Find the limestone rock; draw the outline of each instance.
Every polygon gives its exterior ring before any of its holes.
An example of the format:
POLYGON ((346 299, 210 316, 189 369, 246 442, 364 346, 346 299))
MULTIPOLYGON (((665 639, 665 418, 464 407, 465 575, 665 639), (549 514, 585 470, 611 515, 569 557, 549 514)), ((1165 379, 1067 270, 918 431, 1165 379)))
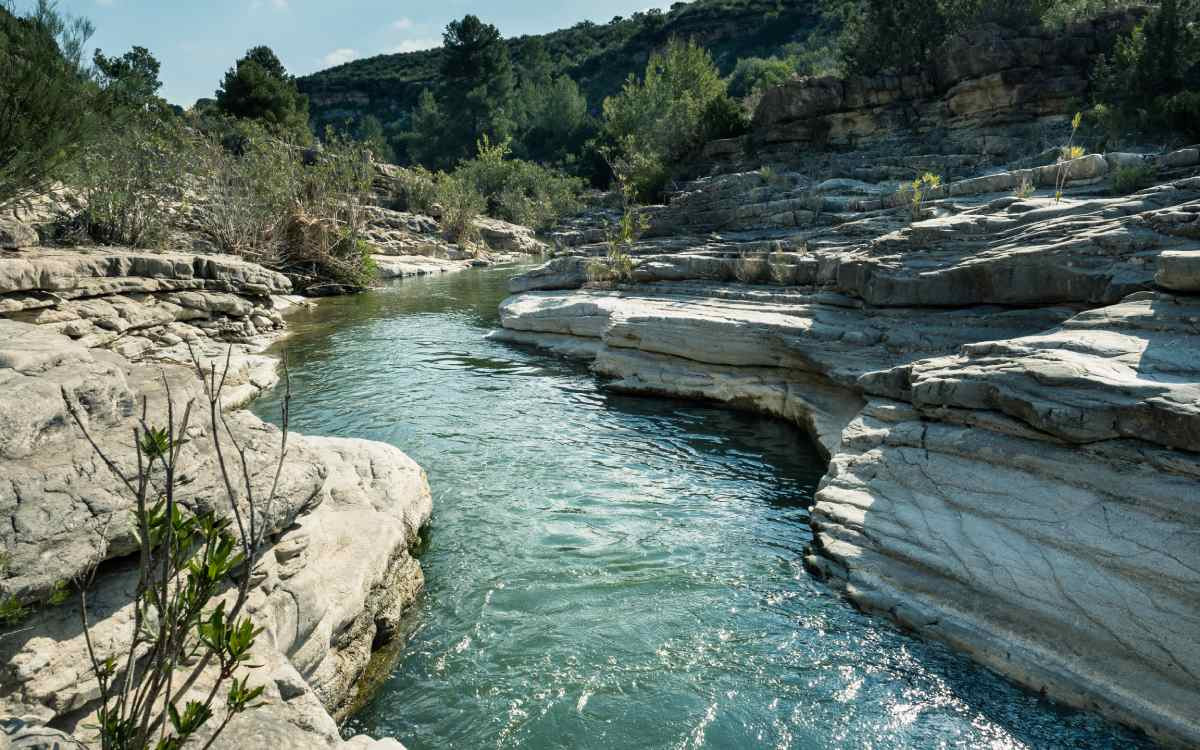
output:
POLYGON ((35 229, 26 224, 13 219, 0 218, 0 250, 6 250, 37 246, 40 240, 35 229))
POLYGON ((477 217, 474 222, 474 226, 479 232, 486 245, 495 250, 525 254, 543 254, 547 248, 545 244, 536 238, 534 231, 530 228, 487 217, 477 217))

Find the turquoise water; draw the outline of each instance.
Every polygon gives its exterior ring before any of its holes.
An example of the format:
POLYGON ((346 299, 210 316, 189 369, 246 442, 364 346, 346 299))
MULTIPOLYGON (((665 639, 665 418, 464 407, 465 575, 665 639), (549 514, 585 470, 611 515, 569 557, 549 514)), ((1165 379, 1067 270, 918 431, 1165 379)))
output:
MULTIPOLYGON (((810 538, 807 509, 824 465, 803 435, 784 423, 698 404, 606 394, 585 367, 540 352, 488 340, 510 270, 493 269, 401 283, 366 295, 328 300, 291 321, 297 332, 287 341, 294 393, 292 423, 299 432, 377 439, 398 445, 426 468, 434 494, 434 520, 421 556, 428 588, 407 623, 408 639, 402 658, 372 701, 347 724, 346 732, 396 736, 410 748, 663 748, 1128 748, 1144 741, 1091 715, 1061 710, 939 646, 922 643, 854 610, 801 568, 802 551, 810 538)), ((258 401, 255 412, 272 419, 279 407, 274 394, 258 401)))

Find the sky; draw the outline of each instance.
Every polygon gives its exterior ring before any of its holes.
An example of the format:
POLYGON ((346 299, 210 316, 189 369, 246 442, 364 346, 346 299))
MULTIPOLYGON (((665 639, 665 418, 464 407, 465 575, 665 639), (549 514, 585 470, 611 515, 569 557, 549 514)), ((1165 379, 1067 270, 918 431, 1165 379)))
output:
MULTIPOLYGON (((302 75, 358 58, 439 46, 445 24, 470 12, 497 26, 505 37, 542 33, 571 26, 585 19, 599 23, 651 7, 669 7, 670 0, 444 0, 437 1, 332 0, 58 0, 59 11, 89 18, 97 28, 91 44, 110 55, 123 53, 135 45, 146 47, 161 63, 162 96, 176 105, 189 106, 199 97, 212 97, 224 73, 248 49, 261 43, 271 47, 292 74, 302 75)), ((17 9, 28 9, 34 0, 18 0, 17 9)))

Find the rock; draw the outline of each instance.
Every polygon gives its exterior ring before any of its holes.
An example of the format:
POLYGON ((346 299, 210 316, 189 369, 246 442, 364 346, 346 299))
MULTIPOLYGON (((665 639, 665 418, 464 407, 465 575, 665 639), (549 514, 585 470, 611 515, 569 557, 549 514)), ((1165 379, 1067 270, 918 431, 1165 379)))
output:
POLYGON ((458 260, 452 260, 423 256, 388 256, 378 255, 373 257, 380 277, 384 279, 404 278, 458 271, 471 267, 469 262, 458 260))
POLYGON ((1200 148, 1192 147, 1171 152, 1163 156, 1162 161, 1163 165, 1169 168, 1178 168, 1192 166, 1200 164, 1200 148))
POLYGON ((543 254, 547 248, 545 244, 537 239, 533 230, 529 228, 495 219, 486 217, 477 217, 474 222, 475 227, 488 247, 500 251, 538 255, 543 254))
POLYGON ((1182 250, 1163 252, 1158 258, 1158 269, 1154 279, 1157 285, 1166 289, 1181 292, 1200 293, 1200 250, 1182 250))
POLYGON ((578 257, 565 257, 553 259, 533 270, 510 279, 508 287, 510 292, 514 294, 534 290, 573 289, 582 286, 586 281, 586 270, 590 260, 578 257))
POLYGON ((8 219, 0 217, 0 250, 15 249, 37 246, 40 242, 37 232, 30 226, 14 219, 8 219))
MULTIPOLYGON (((939 639, 1035 691, 1142 729, 1168 746, 1200 747, 1200 618, 1200 550, 1194 542, 1200 522, 1200 177, 1170 178, 1132 196, 1111 196, 1099 182, 1111 168, 1165 161, 1165 156, 1089 155, 1057 166, 1041 158, 948 182, 928 200, 925 219, 912 222, 901 199, 882 189, 874 198, 861 171, 816 182, 830 221, 815 221, 782 237, 768 206, 789 190, 754 171, 726 172, 688 182, 652 215, 665 236, 644 237, 630 248, 635 280, 606 290, 587 283, 586 269, 605 249, 585 243, 514 279, 501 309, 502 337, 585 359, 616 390, 707 399, 782 417, 806 430, 830 460, 811 515, 815 541, 804 561, 859 606, 925 636, 939 639), (1060 173, 1068 179, 1062 198, 1013 195, 1021 182, 1053 186, 1060 173)), ((853 82, 818 80, 784 86, 794 134, 812 119, 833 122, 875 89, 855 90, 853 82)), ((948 96, 966 122, 987 108, 1008 84, 974 79, 955 83, 948 96)), ((825 166, 867 161, 862 152, 811 155, 825 166)), ((969 60, 951 63, 955 76, 979 73, 969 60)), ((752 137, 774 137, 760 125, 752 137)), ((799 174, 788 185, 812 185, 799 174)))
MULTIPOLYGON (((268 706, 237 717, 215 747, 334 747, 340 744, 335 719, 349 705, 374 645, 396 633, 399 616, 414 600, 423 580, 419 564, 408 554, 432 509, 425 473, 395 447, 366 441, 292 436, 278 494, 259 521, 271 531, 288 529, 255 565, 256 587, 246 608, 264 631, 256 641, 251 679, 267 686, 268 706)), ((136 570, 118 558, 133 549, 127 519, 132 499, 75 433, 65 413, 60 387, 78 403, 98 443, 128 472, 128 437, 134 404, 146 397, 150 424, 161 424, 166 378, 181 414, 183 400, 195 394, 195 376, 182 367, 133 365, 110 353, 86 350, 34 325, 0 320, 5 348, 0 353, 0 377, 6 378, 3 420, 6 426, 18 425, 20 405, 30 426, 8 439, 0 456, 0 509, 11 521, 0 540, 11 556, 0 594, 28 600, 43 597, 55 581, 68 580, 101 559, 113 559, 88 597, 93 641, 101 659, 128 642, 136 570)), ((0 715, 31 717, 86 738, 90 730, 80 722, 94 711, 97 693, 73 603, 46 608, 0 642, 4 694, 0 696, 0 715)), ((180 462, 193 481, 181 489, 180 502, 194 509, 226 509, 203 419, 197 412, 180 462)), ((260 498, 264 497, 279 432, 244 411, 225 415, 236 439, 247 447, 260 498)))
POLYGON ((43 726, 30 725, 17 719, 9 719, 0 723, 0 748, 7 750, 86 750, 86 746, 64 732, 43 726))
MULTIPOLYGON (((1140 8, 1104 14, 1063 29, 1012 29, 993 26, 950 36, 932 57, 933 63, 924 75, 893 75, 805 78, 767 89, 754 112, 752 134, 743 140, 740 151, 727 147, 704 153, 710 164, 733 167, 744 161, 775 164, 828 163, 830 150, 845 150, 861 163, 863 153, 969 155, 972 168, 1015 158, 1043 136, 1047 127, 1059 131, 1065 143, 1070 119, 1077 107, 1077 92, 1087 88, 1095 53, 1111 49, 1118 36, 1128 34, 1146 12, 1140 8), (1079 41, 1063 45, 1063 37, 1079 41)), ((847 168, 838 176, 851 176, 847 168)), ((935 171, 947 177, 946 169, 935 171)))

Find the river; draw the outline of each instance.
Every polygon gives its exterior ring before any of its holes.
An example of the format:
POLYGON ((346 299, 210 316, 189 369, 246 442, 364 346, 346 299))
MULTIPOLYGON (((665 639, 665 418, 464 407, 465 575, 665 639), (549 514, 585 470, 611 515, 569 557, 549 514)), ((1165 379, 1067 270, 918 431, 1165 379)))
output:
MULTIPOLYGON (((291 319, 294 334, 286 340, 293 387, 292 427, 300 432, 380 440, 400 447, 427 469, 434 496, 434 519, 420 555, 428 587, 406 622, 407 641, 395 668, 345 731, 396 736, 411 750, 439 748, 678 748, 1129 748, 1145 740, 1087 713, 1063 710, 936 644, 924 643, 860 613, 805 572, 800 559, 811 536, 807 510, 824 467, 807 437, 786 423, 703 404, 613 395, 581 364, 488 339, 511 267, 400 282, 368 294, 327 300, 291 319)), ((267 420, 278 417, 278 392, 260 398, 253 409, 267 420)))

